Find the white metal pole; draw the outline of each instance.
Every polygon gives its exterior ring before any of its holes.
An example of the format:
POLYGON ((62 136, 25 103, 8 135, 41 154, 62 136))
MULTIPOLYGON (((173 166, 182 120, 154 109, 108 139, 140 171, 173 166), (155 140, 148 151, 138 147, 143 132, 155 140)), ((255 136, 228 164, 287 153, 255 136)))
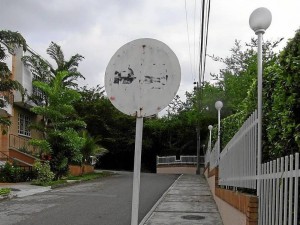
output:
POLYGON ((257 165, 257 177, 258 175, 257 184, 257 195, 260 196, 260 179, 261 173, 262 153, 262 38, 263 32, 259 32, 257 33, 258 39, 258 50, 257 55, 258 61, 257 59, 258 69, 258 147, 258 153, 257 160, 258 158, 257 165))
POLYGON ((209 149, 208 147, 209 151, 211 151, 211 132, 212 132, 210 128, 210 130, 209 143, 209 149))
POLYGON ((222 108, 218 109, 218 160, 217 158, 219 164, 220 158, 220 147, 221 149, 220 142, 220 113, 221 109, 222 108))
POLYGON ((197 129, 197 165, 196 174, 199 175, 200 173, 200 127, 198 124, 197 129))
POLYGON ((140 183, 140 178, 141 158, 142 145, 143 125, 143 117, 137 117, 136 122, 136 128, 135 147, 134 166, 133 183, 132 204, 132 208, 131 225, 138 225, 138 219, 139 203, 140 183))

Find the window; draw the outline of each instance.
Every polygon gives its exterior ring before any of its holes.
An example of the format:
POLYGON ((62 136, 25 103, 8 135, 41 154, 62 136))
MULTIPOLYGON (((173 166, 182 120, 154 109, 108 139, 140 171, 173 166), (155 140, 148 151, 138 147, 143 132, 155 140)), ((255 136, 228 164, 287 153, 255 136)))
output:
POLYGON ((31 122, 31 118, 28 116, 23 114, 19 114, 18 119, 18 134, 30 137, 31 135, 29 128, 29 126, 31 122))

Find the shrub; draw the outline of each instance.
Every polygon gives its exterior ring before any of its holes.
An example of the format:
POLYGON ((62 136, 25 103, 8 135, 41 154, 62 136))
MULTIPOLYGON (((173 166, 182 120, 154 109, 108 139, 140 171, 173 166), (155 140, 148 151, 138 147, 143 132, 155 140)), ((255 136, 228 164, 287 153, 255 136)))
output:
POLYGON ((3 195, 8 195, 11 191, 11 189, 9 188, 0 188, 0 196, 3 195))
POLYGON ((35 178, 35 174, 33 171, 27 170, 22 169, 22 168, 15 165, 11 165, 11 164, 7 162, 4 167, 0 169, 1 173, 0 174, 0 181, 5 182, 11 182, 13 183, 18 182, 22 182, 29 181, 35 178))
POLYGON ((52 181, 54 178, 54 173, 51 171, 50 166, 48 161, 41 163, 40 161, 36 161, 33 166, 33 170, 36 172, 37 176, 35 180, 36 183, 46 183, 52 181))

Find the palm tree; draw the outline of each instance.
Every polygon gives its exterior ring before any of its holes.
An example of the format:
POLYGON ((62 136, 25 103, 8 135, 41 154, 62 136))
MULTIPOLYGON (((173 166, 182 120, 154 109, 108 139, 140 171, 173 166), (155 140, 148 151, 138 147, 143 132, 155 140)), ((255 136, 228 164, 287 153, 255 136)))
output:
POLYGON ((81 136, 84 140, 84 144, 82 148, 81 149, 81 153, 83 157, 83 163, 91 162, 90 161, 92 156, 98 158, 108 152, 108 150, 102 147, 98 144, 101 139, 100 137, 95 137, 90 136, 86 129, 81 132, 81 136))
POLYGON ((78 68, 79 62, 83 60, 85 58, 84 57, 78 54, 71 56, 71 58, 67 61, 65 61, 65 58, 62 50, 60 46, 53 42, 51 42, 51 43, 47 50, 48 55, 53 59, 54 59, 57 65, 57 68, 55 69, 51 66, 50 65, 50 69, 53 74, 57 74, 58 72, 67 71, 69 72, 68 76, 63 80, 65 86, 73 87, 77 87, 77 84, 73 82, 79 78, 81 78, 85 79, 83 75, 77 70, 78 68))
MULTIPOLYGON (((46 51, 48 55, 55 61, 56 65, 54 66, 40 56, 36 54, 32 54, 31 56, 24 56, 22 59, 24 63, 30 70, 33 75, 34 80, 41 81, 45 83, 49 83, 56 77, 59 72, 67 71, 68 72, 62 81, 64 87, 77 88, 78 85, 75 81, 79 78, 85 79, 83 75, 78 71, 78 66, 80 61, 81 61, 85 58, 78 54, 71 56, 70 60, 65 60, 64 54, 61 48, 62 47, 52 41, 46 51)), ((33 94, 28 98, 38 105, 47 105, 48 101, 46 97, 42 91, 36 88, 33 94)))
POLYGON ((79 100, 81 96, 77 91, 64 86, 63 81, 69 75, 67 71, 57 72, 56 76, 52 79, 50 83, 46 83, 41 81, 34 81, 33 85, 43 91, 48 102, 48 105, 36 106, 30 109, 33 112, 44 117, 43 118, 44 124, 36 124, 31 126, 44 134, 44 140, 31 139, 30 143, 41 149, 42 153, 50 154, 51 158, 50 166, 53 172, 55 172, 57 178, 65 175, 68 170, 68 164, 73 163, 80 164, 82 161, 81 149, 84 144, 85 140, 79 135, 78 130, 84 129, 86 126, 85 122, 76 116, 76 112, 73 106, 74 102, 79 100))

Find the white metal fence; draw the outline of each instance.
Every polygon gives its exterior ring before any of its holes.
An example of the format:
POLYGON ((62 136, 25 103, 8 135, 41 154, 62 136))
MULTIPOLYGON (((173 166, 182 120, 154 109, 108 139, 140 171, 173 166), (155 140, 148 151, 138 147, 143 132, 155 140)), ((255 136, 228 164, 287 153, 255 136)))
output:
POLYGON ((212 169, 218 166, 219 159, 218 148, 219 148, 219 144, 218 140, 217 140, 212 149, 212 150, 207 158, 209 158, 209 164, 211 169, 212 169))
POLYGON ((237 187, 253 189, 256 189, 256 181, 257 163, 256 159, 257 155, 257 127, 258 123, 257 114, 256 110, 246 121, 222 151, 220 156, 219 171, 219 185, 221 185, 237 187))
POLYGON ((219 158, 217 149, 218 147, 218 140, 212 151, 207 151, 205 158, 205 164, 210 163, 210 170, 219 165, 219 185, 252 189, 256 189, 257 180, 260 179, 260 193, 258 193, 259 201, 259 225, 300 225, 299 217, 300 213, 299 204, 299 180, 300 176, 299 159, 299 153, 293 155, 280 158, 268 163, 262 164, 261 169, 261 174, 258 178, 257 167, 257 129, 258 125, 257 114, 256 110, 246 121, 235 135, 222 151, 219 158))
POLYGON ((204 158, 205 166, 207 166, 210 160, 210 155, 211 149, 208 148, 204 157, 205 159, 204 158))
MULTIPOLYGON (((177 161, 176 156, 165 156, 161 157, 157 156, 157 165, 161 165, 176 164, 189 164, 196 165, 197 163, 197 156, 180 156, 180 159, 178 160, 177 161)), ((200 163, 204 163, 204 158, 202 157, 200 157, 200 163)))
POLYGON ((298 217, 300 212, 299 211, 299 179, 300 175, 299 162, 299 153, 296 153, 295 156, 291 155, 266 163, 262 165, 262 169, 260 187, 259 210, 259 225, 299 225, 298 217))

